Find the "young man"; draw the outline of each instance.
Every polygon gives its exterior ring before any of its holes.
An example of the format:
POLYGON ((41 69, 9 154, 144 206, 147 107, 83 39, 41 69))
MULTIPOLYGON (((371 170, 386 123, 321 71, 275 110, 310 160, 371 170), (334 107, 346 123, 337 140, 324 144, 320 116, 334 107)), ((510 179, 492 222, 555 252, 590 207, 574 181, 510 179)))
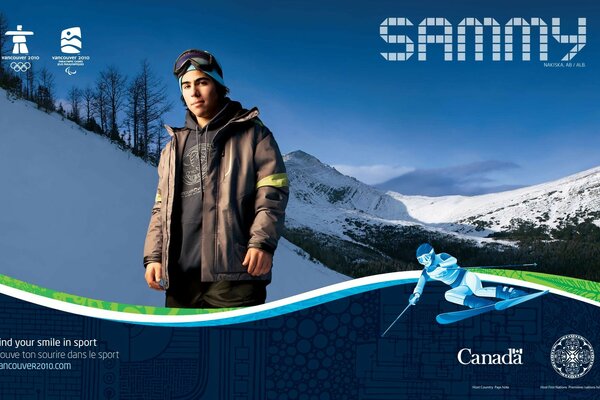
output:
POLYGON ((272 134, 258 118, 258 108, 246 110, 237 102, 226 97, 228 90, 224 82, 221 66, 209 52, 193 49, 182 53, 176 60, 173 71, 187 109, 185 128, 166 127, 172 138, 162 152, 158 168, 159 179, 157 192, 144 248, 145 279, 151 289, 166 290, 166 306, 200 308, 251 306, 264 303, 266 298, 266 287, 270 281, 273 255, 284 225, 285 208, 288 200, 288 181, 282 157, 272 134))

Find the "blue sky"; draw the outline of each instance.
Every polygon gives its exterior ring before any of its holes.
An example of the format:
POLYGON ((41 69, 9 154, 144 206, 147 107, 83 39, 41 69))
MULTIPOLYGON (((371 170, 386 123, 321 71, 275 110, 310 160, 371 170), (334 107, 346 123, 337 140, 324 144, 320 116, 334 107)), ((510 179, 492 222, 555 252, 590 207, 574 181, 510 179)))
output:
MULTIPOLYGON (((599 5, 591 1, 364 1, 225 1, 221 2, 105 1, 101 2, 41 1, 7 1, 0 6, 13 30, 19 23, 36 34, 28 39, 30 53, 41 57, 35 68, 45 65, 55 74, 59 97, 65 97, 72 84, 81 87, 92 84, 100 70, 111 64, 132 77, 145 57, 163 81, 175 106, 165 122, 180 126, 183 115, 176 83, 170 72, 176 55, 188 48, 204 48, 214 53, 224 67, 225 81, 231 89, 231 97, 248 106, 259 106, 263 120, 272 129, 284 153, 300 149, 369 183, 376 183, 404 173, 420 193, 418 176, 436 184, 436 192, 469 194, 550 180, 600 165, 600 85, 598 39, 599 5), (425 17, 445 17, 456 27, 464 17, 493 17, 503 26, 511 17, 542 17, 549 25, 552 17, 560 17, 564 34, 576 34, 578 17, 587 17, 587 44, 572 61, 586 64, 584 68, 549 68, 539 61, 536 44, 532 44, 532 61, 521 61, 515 45, 515 61, 489 61, 489 33, 485 32, 484 62, 474 62, 470 53, 466 62, 444 62, 441 45, 428 45, 428 61, 418 62, 415 55, 406 62, 385 61, 379 52, 402 52, 404 46, 386 43, 379 35, 379 26, 386 17, 407 17, 416 25, 425 17), (71 78, 51 61, 51 55, 59 55, 59 31, 74 25, 83 28, 83 52, 92 59, 71 78)), ((557 43, 549 36, 549 61, 557 62, 573 45, 557 43)), ((397 27, 393 34, 405 34, 417 41, 417 27, 397 27)), ((429 33, 441 33, 441 28, 431 28, 429 33)), ((515 30, 515 43, 520 43, 520 34, 515 30)), ((538 39, 533 28, 532 43, 538 39)))

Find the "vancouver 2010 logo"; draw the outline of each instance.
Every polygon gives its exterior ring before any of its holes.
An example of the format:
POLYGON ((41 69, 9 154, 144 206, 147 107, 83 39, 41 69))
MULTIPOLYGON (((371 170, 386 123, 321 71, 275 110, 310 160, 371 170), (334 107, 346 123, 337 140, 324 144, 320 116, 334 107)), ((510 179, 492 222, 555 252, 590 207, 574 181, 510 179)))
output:
POLYGON ((587 374, 592 367, 594 362, 594 351, 590 342, 585 338, 576 334, 570 334, 562 337, 556 341, 552 348, 550 358, 553 367, 558 374, 566 378, 571 379, 579 378, 587 374))

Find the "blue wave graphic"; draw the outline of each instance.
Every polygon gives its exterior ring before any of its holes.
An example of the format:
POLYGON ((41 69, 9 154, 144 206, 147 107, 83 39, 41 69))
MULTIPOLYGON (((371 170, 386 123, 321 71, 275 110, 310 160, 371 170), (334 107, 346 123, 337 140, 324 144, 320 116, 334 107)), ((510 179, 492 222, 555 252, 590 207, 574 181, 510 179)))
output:
POLYGON ((407 278, 374 283, 356 287, 349 288, 284 305, 271 309, 258 311, 254 313, 213 320, 175 323, 171 322, 142 322, 136 321, 114 320, 114 321, 123 323, 124 322, 143 325, 179 327, 194 327, 213 326, 230 325, 270 318, 290 313, 357 294, 392 286, 416 282, 417 278, 407 278))

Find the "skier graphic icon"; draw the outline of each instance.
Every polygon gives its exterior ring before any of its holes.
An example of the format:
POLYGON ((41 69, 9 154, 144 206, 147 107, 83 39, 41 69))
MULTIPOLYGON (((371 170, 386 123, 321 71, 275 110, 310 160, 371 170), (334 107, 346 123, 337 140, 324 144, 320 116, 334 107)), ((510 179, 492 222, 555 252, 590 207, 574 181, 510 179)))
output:
POLYGON ((452 287, 445 293, 445 299, 449 302, 473 308, 478 308, 494 304, 492 298, 505 300, 527 295, 526 292, 507 286, 493 286, 483 287, 481 280, 476 274, 460 267, 457 263, 457 259, 449 254, 445 253, 436 254, 432 246, 427 242, 418 247, 416 253, 417 261, 425 267, 409 300, 410 305, 415 305, 418 301, 428 280, 440 281, 452 287))
POLYGON ((23 31, 23 25, 17 25, 16 31, 8 31, 4 34, 7 36, 12 36, 12 40, 14 44, 12 52, 14 54, 28 54, 28 50, 26 42, 26 36, 34 35, 34 32, 30 31, 23 31))
MULTIPOLYGON (((436 254, 432 246, 427 242, 418 247, 416 254, 417 260, 424 268, 412 293, 408 300, 408 304, 396 318, 381 335, 382 339, 403 315, 407 312, 410 307, 416 305, 422 294, 427 280, 437 280, 452 287, 445 292, 445 299, 452 303, 469 307, 459 311, 448 312, 437 315, 436 320, 440 325, 450 324, 485 313, 504 310, 534 299, 550 292, 546 290, 529 293, 507 286, 500 285, 484 287, 479 277, 474 273, 460 267, 457 263, 457 259, 449 254, 445 253, 436 254)), ((521 266, 534 266, 538 264, 521 264, 521 266)), ((517 265, 506 265, 511 268, 517 265)))

